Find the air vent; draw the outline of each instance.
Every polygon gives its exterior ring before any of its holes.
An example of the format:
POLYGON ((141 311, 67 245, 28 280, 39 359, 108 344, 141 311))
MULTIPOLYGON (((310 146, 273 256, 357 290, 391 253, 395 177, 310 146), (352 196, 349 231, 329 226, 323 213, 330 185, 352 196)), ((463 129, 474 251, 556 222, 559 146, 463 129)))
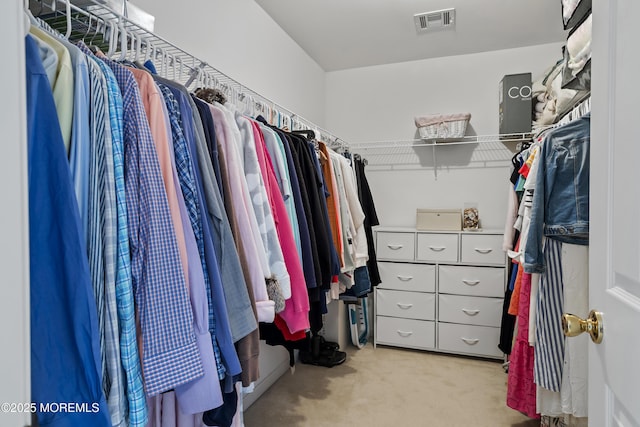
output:
POLYGON ((455 23, 455 9, 451 8, 437 11, 422 13, 414 15, 414 20, 417 32, 420 33, 438 29, 453 28, 455 23))

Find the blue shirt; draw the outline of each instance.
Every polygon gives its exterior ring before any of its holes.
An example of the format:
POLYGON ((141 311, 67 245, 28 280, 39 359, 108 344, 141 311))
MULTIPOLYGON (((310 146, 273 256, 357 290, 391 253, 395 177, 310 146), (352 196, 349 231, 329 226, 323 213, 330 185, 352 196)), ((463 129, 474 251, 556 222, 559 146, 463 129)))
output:
POLYGON ((91 157, 89 181, 89 239, 88 243, 90 268, 94 289, 100 289, 101 294, 96 294, 99 314, 103 313, 104 319, 99 319, 101 330, 102 352, 105 362, 106 373, 103 379, 103 384, 111 416, 113 427, 126 426, 127 401, 120 352, 119 327, 115 286, 116 276, 117 242, 117 218, 111 125, 110 120, 108 90, 106 77, 99 65, 93 59, 89 58, 90 81, 91 85, 91 157))
POLYGON ((31 37, 26 36, 26 70, 28 138, 29 226, 30 262, 31 384, 32 401, 38 404, 69 402, 88 404, 88 410, 76 412, 42 412, 37 414, 40 425, 55 427, 71 427, 82 426, 111 427, 111 422, 102 386, 96 305, 92 290, 86 248, 69 166, 50 86, 37 51, 38 47, 31 37))
MULTIPOLYGON (((214 249, 214 240, 209 216, 205 210, 204 192, 202 188, 202 180, 198 161, 193 161, 193 169, 201 212, 205 250, 205 254, 211 282, 212 301, 217 324, 216 335, 228 375, 232 377, 238 375, 242 371, 231 333, 230 320, 231 311, 227 311, 227 303, 234 300, 228 301, 223 286, 219 264, 219 255, 214 249)), ((189 98, 179 89, 169 86, 171 91, 179 102, 180 110, 182 114, 186 140, 190 155, 192 159, 197 159, 197 155, 194 134, 194 122, 188 118, 193 117, 193 110, 189 102, 189 98)), ((240 286, 239 282, 229 283, 236 288, 240 286)), ((230 262, 224 258, 223 264, 230 262)), ((250 319, 244 322, 249 323, 250 319)))
MULTIPOLYGON (((106 136, 105 117, 106 110, 105 105, 106 94, 103 86, 106 82, 103 75, 98 66, 92 61, 88 61, 91 92, 90 109, 90 137, 89 141, 90 153, 89 173, 88 178, 89 185, 88 198, 88 227, 86 231, 90 273, 96 301, 99 326, 102 370, 104 382, 108 381, 109 376, 107 370, 107 346, 105 340, 106 307, 105 302, 105 277, 104 250, 106 246, 103 241, 105 237, 102 226, 106 221, 103 202, 104 202, 103 194, 105 189, 105 140, 106 136)), ((104 387, 105 393, 109 388, 105 382, 104 387)))
POLYGON ((136 334, 134 300, 132 287, 131 270, 127 224, 127 214, 125 190, 123 144, 123 102, 118 83, 112 70, 101 60, 97 58, 93 58, 100 67, 106 78, 108 89, 110 126, 111 130, 114 183, 116 198, 117 224, 117 250, 115 292, 119 325, 120 357, 126 381, 126 396, 128 403, 128 422, 131 427, 145 427, 148 422, 148 413, 142 377, 136 334))
POLYGON ((179 256, 177 243, 154 143, 135 79, 130 71, 110 60, 104 60, 114 71, 123 97, 124 119, 125 183, 133 287, 142 334, 142 364, 147 396, 153 396, 200 377, 204 374, 194 332, 192 308, 179 256))
MULTIPOLYGON (((190 223, 198 248, 198 252, 203 272, 207 272, 207 266, 204 248, 204 238, 202 228, 202 218, 200 214, 199 204, 196 186, 194 179, 193 167, 182 129, 182 119, 178 104, 170 89, 165 84, 158 84, 162 93, 169 113, 176 167, 179 182, 187 209, 190 223)), ((216 321, 212 301, 210 280, 208 274, 204 274, 204 282, 207 296, 208 316, 208 328, 211 336, 219 379, 225 379, 225 368, 222 362, 220 349, 216 339, 216 321)))
POLYGON ((89 106, 90 92, 89 73, 86 56, 74 45, 68 46, 74 68, 74 106, 73 110, 71 142, 69 163, 82 223, 83 233, 87 233, 88 225, 88 195, 90 146, 89 145, 90 131, 89 106))

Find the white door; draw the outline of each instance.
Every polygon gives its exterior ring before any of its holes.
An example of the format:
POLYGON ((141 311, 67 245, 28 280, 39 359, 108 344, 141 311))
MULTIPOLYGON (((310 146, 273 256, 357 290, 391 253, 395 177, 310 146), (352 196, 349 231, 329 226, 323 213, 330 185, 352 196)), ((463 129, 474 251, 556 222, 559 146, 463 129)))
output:
POLYGON ((595 427, 621 426, 628 427, 640 426, 640 179, 638 166, 640 161, 640 93, 638 82, 640 75, 640 0, 594 0, 592 106, 591 168, 590 183, 591 192, 590 267, 590 308, 603 312, 604 322, 604 338, 602 344, 589 344, 589 425, 595 427))

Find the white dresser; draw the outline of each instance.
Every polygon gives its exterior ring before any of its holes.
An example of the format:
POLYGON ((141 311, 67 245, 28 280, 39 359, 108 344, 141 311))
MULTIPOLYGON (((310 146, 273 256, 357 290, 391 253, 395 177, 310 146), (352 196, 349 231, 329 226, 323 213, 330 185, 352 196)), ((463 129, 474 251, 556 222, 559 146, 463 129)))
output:
POLYGON ((502 249, 502 234, 498 232, 439 232, 417 231, 413 229, 377 227, 376 232, 376 249, 382 282, 375 290, 375 313, 374 344, 378 344, 496 358, 502 358, 503 354, 498 348, 506 275, 506 257, 502 249))

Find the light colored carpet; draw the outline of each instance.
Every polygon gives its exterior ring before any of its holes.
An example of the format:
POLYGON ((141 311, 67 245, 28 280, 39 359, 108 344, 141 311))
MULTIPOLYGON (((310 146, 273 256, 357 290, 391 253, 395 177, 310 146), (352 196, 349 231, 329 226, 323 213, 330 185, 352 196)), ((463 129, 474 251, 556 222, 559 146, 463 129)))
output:
POLYGON ((532 427, 541 425, 539 421, 532 420, 505 405, 507 375, 499 362, 425 352, 384 347, 374 349, 370 343, 362 350, 348 348, 348 358, 344 364, 333 368, 317 367, 298 363, 294 374, 285 374, 244 413, 245 427, 298 427, 381 426, 404 427, 422 426, 437 427, 532 427))

